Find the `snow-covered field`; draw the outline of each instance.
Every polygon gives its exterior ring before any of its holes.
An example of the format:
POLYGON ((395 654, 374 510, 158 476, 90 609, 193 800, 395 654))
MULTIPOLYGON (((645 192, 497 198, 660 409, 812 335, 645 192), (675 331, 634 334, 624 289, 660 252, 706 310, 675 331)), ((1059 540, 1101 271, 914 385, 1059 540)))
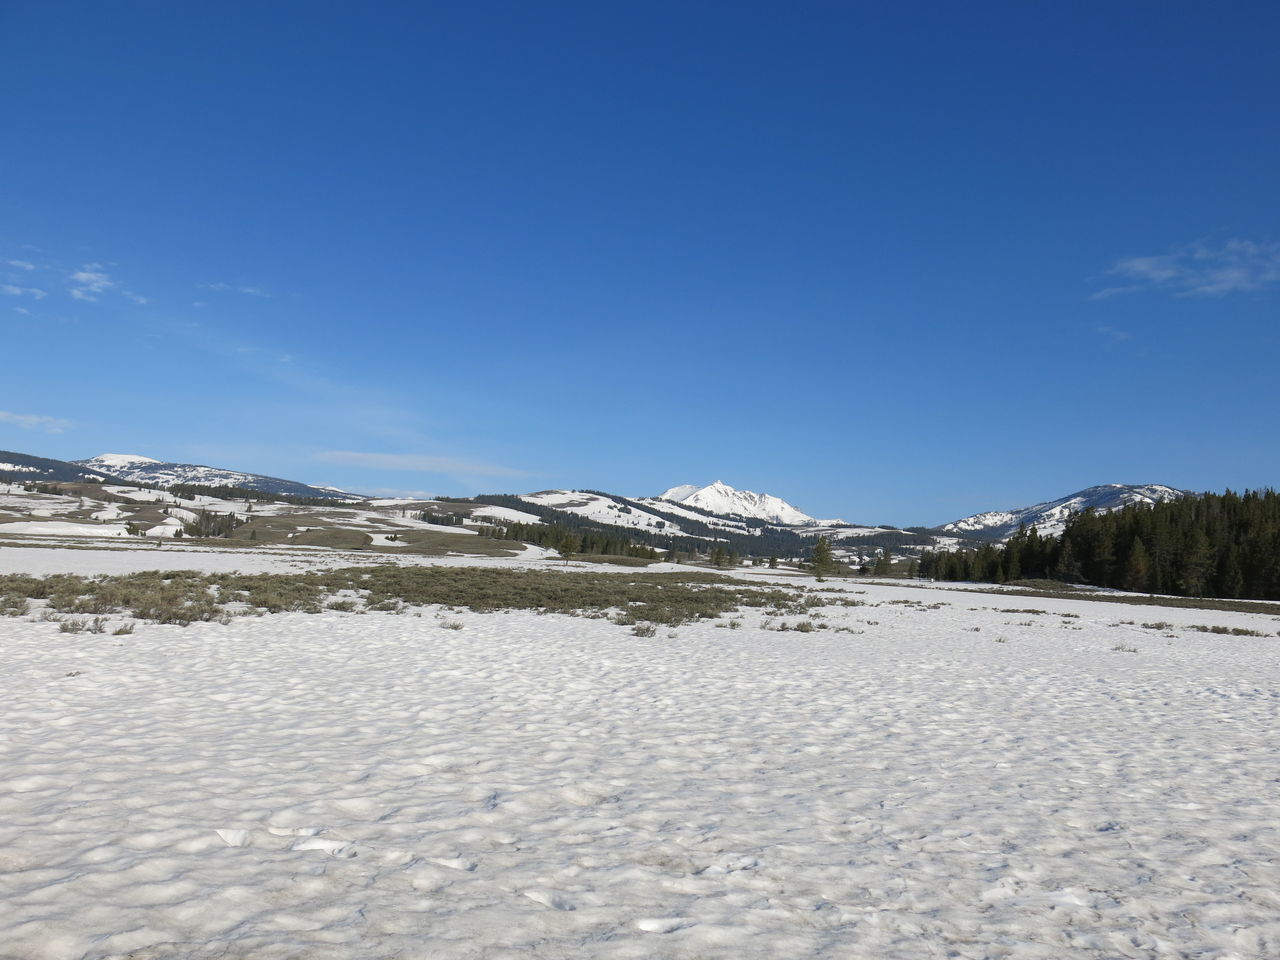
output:
MULTIPOLYGON (((814 632, 781 631, 759 611, 642 636, 606 620, 518 613, 288 614, 182 627, 141 624, 132 636, 61 634, 57 624, 0 617, 0 958, 800 958, 1264 958, 1280 956, 1280 616, 829 583, 866 605, 821 607, 814 632), (1246 627, 1269 637, 1204 635, 1189 624, 1246 627)), ((42 554, 91 555, 92 551, 0 549, 3 566, 42 554)))
MULTIPOLYGON (((74 574, 86 576, 114 575, 156 570, 189 570, 205 573, 241 572, 250 574, 267 573, 292 573, 389 563, 419 566, 471 566, 518 568, 534 563, 559 569, 565 566, 554 550, 525 544, 523 554, 513 557, 453 556, 407 556, 390 558, 385 555, 301 546, 238 548, 167 544, 162 548, 151 543, 136 548, 96 549, 65 540, 59 548, 40 545, 9 545, 0 540, 0 575, 24 573, 29 575, 74 574)), ((587 569, 587 564, 577 562, 566 565, 570 568, 587 569)))

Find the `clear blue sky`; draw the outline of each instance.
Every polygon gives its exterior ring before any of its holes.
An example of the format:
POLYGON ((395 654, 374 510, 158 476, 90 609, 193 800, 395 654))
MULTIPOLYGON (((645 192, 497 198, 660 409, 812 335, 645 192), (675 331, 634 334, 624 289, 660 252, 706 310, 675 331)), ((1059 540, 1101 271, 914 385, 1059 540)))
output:
POLYGON ((941 523, 978 510, 1022 505, 1100 482, 1161 482, 1197 490, 1273 486, 1280 474, 1277 437, 1280 275, 1279 6, 1273 3, 230 2, 202 3, 0 2, 0 371, 0 447, 65 459, 116 451, 238 468, 359 489, 468 493, 584 486, 637 495, 713 480, 780 495, 812 514, 895 524, 941 523))

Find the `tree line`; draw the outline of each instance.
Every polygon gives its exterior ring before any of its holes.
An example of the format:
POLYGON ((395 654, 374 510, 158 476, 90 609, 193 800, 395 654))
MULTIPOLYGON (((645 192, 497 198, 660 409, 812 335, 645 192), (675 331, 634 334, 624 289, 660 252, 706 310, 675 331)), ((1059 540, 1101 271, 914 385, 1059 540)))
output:
POLYGON ((1269 489, 1258 491, 1209 493, 1153 504, 1134 504, 1106 514, 1089 510, 1070 516, 1060 537, 1041 537, 1035 529, 1022 528, 1002 547, 989 543, 975 550, 925 553, 921 559, 921 574, 935 579, 1001 582, 1034 577, 1149 593, 1226 598, 1280 599, 1280 495, 1269 489))
POLYGON ((635 557, 654 560, 658 559, 658 553, 653 547, 636 545, 624 533, 612 534, 591 530, 574 531, 557 524, 533 524, 515 522, 502 526, 481 528, 480 533, 499 539, 518 541, 556 549, 567 557, 576 554, 635 557))

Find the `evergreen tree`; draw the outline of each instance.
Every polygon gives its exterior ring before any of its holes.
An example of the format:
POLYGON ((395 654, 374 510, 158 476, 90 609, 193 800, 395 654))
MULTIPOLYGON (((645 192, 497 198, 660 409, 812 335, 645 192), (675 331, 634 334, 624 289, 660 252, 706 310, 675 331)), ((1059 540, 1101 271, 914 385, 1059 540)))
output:
POLYGON ((1150 582, 1151 564, 1149 555, 1141 539, 1136 537, 1129 551, 1128 558, 1126 562, 1123 589, 1138 592, 1148 591, 1150 582))
POLYGON ((1186 540, 1183 552, 1179 585, 1183 593, 1190 596, 1199 596, 1203 594, 1212 562, 1209 539, 1203 529, 1197 528, 1191 531, 1186 540))
POLYGON ((1221 553, 1215 583, 1214 596, 1233 598, 1241 597, 1244 587, 1244 575, 1239 559, 1240 551, 1232 544, 1228 544, 1221 553))
POLYGON ((1079 583, 1083 578, 1082 569, 1075 555, 1071 540, 1065 540, 1062 545, 1057 563, 1053 573, 1055 579, 1068 583, 1079 583))
POLYGON ((834 562, 830 542, 826 536, 818 537, 813 549, 812 564, 816 576, 820 579, 824 579, 834 569, 834 562))
POLYGON ((570 533, 565 533, 557 545, 557 550, 561 557, 567 562, 576 553, 582 550, 582 541, 577 535, 570 533))
POLYGON ((1007 552, 1002 564, 1003 576, 1003 580, 1017 580, 1022 576, 1020 556, 1017 550, 1007 552))
POLYGON ((888 547, 884 547, 874 566, 873 575, 878 576, 887 576, 891 575, 892 567, 892 558, 888 547))

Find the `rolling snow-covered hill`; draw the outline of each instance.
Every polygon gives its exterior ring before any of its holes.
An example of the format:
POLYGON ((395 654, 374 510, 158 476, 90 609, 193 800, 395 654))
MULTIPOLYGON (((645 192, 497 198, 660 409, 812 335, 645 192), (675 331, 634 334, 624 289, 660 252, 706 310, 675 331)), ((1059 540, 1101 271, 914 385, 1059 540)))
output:
POLYGON ((1179 499, 1186 496, 1187 492, 1159 484, 1132 485, 1120 484, 1106 484, 1088 488, 1061 498, 1010 511, 993 511, 976 514, 942 526, 940 530, 959 535, 973 535, 1002 540, 1013 534, 1022 525, 1036 528, 1040 534, 1054 536, 1061 534, 1068 515, 1091 508, 1100 512, 1110 512, 1135 503, 1153 503, 1179 499))
POLYGON ((213 486, 232 486, 255 490, 270 494, 343 500, 362 499, 354 495, 334 488, 314 486, 296 481, 203 465, 166 462, 143 456, 127 454, 104 454, 88 459, 75 461, 71 463, 135 483, 149 484, 164 487, 176 484, 197 484, 213 486))
POLYGON ((570 514, 595 522, 631 529, 674 535, 682 535, 686 532, 670 518, 665 518, 634 506, 625 498, 587 491, 549 490, 520 496, 520 499, 528 503, 570 514))

